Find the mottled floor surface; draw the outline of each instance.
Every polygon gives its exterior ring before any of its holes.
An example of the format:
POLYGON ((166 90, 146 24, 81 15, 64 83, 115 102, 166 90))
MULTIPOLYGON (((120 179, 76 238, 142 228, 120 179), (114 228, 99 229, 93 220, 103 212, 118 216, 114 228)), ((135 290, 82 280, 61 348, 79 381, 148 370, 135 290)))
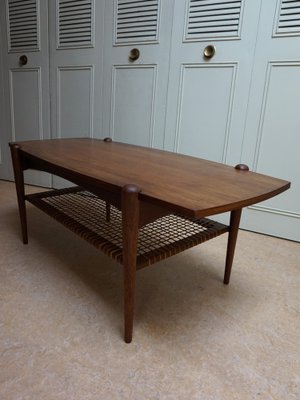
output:
POLYGON ((0 232, 1 236, 0 261, 0 400, 7 400, 104 400, 124 399, 251 400, 300 400, 300 244, 242 231, 239 236, 231 283, 228 287, 222 284, 226 239, 225 235, 138 272, 134 341, 129 345, 124 343, 122 336, 122 278, 121 267, 32 206, 28 205, 29 233, 29 245, 25 246, 21 243, 14 188, 11 183, 0 181, 0 232))

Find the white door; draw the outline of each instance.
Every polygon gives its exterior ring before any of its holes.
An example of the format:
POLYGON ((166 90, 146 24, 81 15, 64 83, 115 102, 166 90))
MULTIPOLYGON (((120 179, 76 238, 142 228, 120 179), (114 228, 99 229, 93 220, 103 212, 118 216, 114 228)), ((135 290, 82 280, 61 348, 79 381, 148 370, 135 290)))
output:
MULTIPOLYGON (((48 13, 47 0, 26 0, 22 1, 12 0, 7 0, 0 3, 0 11, 2 31, 2 46, 4 86, 5 100, 5 110, 9 115, 6 122, 7 136, 5 141, 18 141, 34 139, 46 139, 50 137, 49 110, 49 63, 48 40, 48 13)), ((25 173, 26 182, 48 187, 51 181, 49 175, 31 171, 25 173)), ((6 155, 5 159, 9 166, 8 177, 12 177, 11 164, 8 160, 8 151, 5 147, 6 155)))
POLYGON ((259 28, 252 82, 242 160, 249 164, 251 170, 274 176, 291 181, 291 189, 283 194, 259 205, 252 207, 244 213, 242 225, 249 229, 294 240, 300 241, 300 116, 299 112, 300 96, 300 0, 270 0, 262 2, 261 18, 259 28))
MULTIPOLYGON (((51 125, 53 138, 90 137, 102 137, 101 126, 102 105, 101 101, 102 75, 103 24, 104 18, 104 1, 86 0, 55 0, 49 1, 50 41, 50 82, 51 104, 51 125)), ((66 184, 60 179, 53 177, 53 186, 58 187, 66 184)))
POLYGON ((173 13, 173 0, 106 0, 105 17, 104 72, 103 135, 110 136, 115 140, 139 145, 163 148, 167 92, 168 86, 169 54, 173 13))
MULTIPOLYGON (((9 163, 9 158, 8 147, 9 137, 7 125, 7 115, 8 113, 6 109, 7 106, 5 101, 4 82, 4 72, 3 57, 2 52, 0 49, 0 175, 0 179, 5 179, 7 180, 12 178, 8 167, 9 163)), ((3 45, 2 22, 0 18, 0 48, 3 49, 3 45)))
POLYGON ((260 0, 176 0, 175 4, 174 23, 171 52, 166 134, 165 141, 165 149, 216 161, 235 165, 239 163, 243 138, 244 125, 247 111, 248 96, 251 79, 251 74, 260 8, 260 0))

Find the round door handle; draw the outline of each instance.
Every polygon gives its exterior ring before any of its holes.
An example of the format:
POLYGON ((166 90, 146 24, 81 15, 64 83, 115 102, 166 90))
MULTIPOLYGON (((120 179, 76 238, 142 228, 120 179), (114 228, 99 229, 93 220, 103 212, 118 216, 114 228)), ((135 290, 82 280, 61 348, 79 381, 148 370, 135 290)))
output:
POLYGON ((28 60, 28 59, 26 55, 22 55, 21 57, 20 55, 19 62, 21 66, 22 66, 27 64, 28 60))
POLYGON ((131 61, 135 61, 140 57, 140 53, 139 49, 135 48, 134 48, 130 50, 129 56, 129 60, 131 61))
POLYGON ((210 59, 215 55, 216 51, 216 47, 213 45, 209 45, 205 47, 203 54, 206 59, 210 59))

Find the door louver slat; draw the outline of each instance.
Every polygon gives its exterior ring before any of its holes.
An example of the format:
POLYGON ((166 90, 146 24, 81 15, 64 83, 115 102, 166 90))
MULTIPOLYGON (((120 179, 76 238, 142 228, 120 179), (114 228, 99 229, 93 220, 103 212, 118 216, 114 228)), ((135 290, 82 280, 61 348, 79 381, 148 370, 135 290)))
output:
POLYGON ((300 34, 300 0, 282 0, 281 3, 280 10, 277 23, 277 28, 276 33, 280 35, 285 34, 300 34))
POLYGON ((93 43, 93 13, 94 7, 93 0, 59 0, 58 5, 58 48, 92 47, 93 43))
POLYGON ((159 4, 159 0, 118 0, 117 2, 115 19, 116 29, 115 43, 131 43, 150 42, 157 41, 158 31, 158 24, 159 4))
POLYGON ((37 0, 25 0, 21 1, 15 0, 8 0, 8 47, 9 51, 35 50, 39 50, 39 32, 38 9, 37 0))
POLYGON ((222 37, 230 37, 234 38, 238 37, 239 33, 241 10, 243 0, 190 0, 188 4, 188 16, 186 34, 185 40, 197 40, 222 37))

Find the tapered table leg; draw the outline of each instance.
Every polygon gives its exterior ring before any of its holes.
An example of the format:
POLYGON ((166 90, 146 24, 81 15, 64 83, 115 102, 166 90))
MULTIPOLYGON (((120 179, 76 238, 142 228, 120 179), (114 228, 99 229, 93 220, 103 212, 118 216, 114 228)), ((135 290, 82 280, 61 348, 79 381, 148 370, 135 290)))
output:
POLYGON ((139 201, 138 196, 140 189, 134 185, 127 185, 123 187, 122 194, 122 222, 123 244, 123 257, 124 279, 124 308, 125 330, 125 334, 124 338, 126 343, 130 343, 132 340, 134 309, 135 286, 136 276, 137 244, 138 239, 139 217, 139 201))
POLYGON ((24 177, 21 157, 20 154, 20 146, 16 144, 10 144, 11 153, 13 165, 14 174, 17 196, 19 212, 21 224, 23 243, 27 244, 28 242, 27 223, 26 212, 25 196, 24 185, 24 177))
POLYGON ((239 210, 235 210, 231 211, 230 222, 227 249, 226 261, 224 279, 224 284, 229 284, 232 266, 234 255, 236 243, 240 221, 242 210, 243 209, 237 209, 239 210))

